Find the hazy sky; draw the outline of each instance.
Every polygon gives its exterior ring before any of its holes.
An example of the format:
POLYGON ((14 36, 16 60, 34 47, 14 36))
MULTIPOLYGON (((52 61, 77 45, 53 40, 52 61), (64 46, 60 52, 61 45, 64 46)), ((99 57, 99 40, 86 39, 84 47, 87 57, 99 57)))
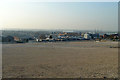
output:
POLYGON ((24 2, 16 2, 12 1, 14 2, 5 2, 5 3, 0 5, 0 12, 1 22, 0 27, 1 25, 3 29, 25 29, 68 29, 87 30, 94 30, 96 29, 101 30, 105 30, 114 31, 118 30, 118 3, 116 2, 36 2, 28 2, 30 1, 24 2))

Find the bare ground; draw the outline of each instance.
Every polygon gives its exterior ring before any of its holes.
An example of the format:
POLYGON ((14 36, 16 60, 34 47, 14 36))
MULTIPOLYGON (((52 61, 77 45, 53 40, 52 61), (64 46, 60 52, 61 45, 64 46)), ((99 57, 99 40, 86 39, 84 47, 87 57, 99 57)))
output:
POLYGON ((116 42, 97 42, 99 43, 93 42, 57 42, 55 43, 39 43, 15 44, 3 44, 3 78, 101 78, 105 77, 110 78, 115 78, 119 76, 117 74, 118 70, 118 48, 109 48, 112 46, 116 46, 119 44, 116 42))

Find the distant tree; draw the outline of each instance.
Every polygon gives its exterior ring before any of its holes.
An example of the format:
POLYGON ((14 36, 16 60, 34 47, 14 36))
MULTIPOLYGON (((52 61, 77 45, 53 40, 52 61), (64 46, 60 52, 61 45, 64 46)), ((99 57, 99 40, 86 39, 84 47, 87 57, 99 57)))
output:
POLYGON ((49 38, 52 39, 53 38, 51 34, 49 38))

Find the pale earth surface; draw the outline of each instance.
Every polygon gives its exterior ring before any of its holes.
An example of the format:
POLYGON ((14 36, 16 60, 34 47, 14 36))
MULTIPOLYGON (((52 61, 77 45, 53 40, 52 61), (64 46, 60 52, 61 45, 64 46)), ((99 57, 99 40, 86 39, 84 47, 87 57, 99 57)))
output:
POLYGON ((115 48, 119 45, 118 44, 117 42, 91 42, 87 41, 85 42, 64 42, 36 43, 16 44, 3 44, 3 51, 2 55, 3 61, 3 74, 3 78, 103 78, 105 77, 110 78, 114 78, 118 77, 117 72, 118 74, 118 48, 115 48))

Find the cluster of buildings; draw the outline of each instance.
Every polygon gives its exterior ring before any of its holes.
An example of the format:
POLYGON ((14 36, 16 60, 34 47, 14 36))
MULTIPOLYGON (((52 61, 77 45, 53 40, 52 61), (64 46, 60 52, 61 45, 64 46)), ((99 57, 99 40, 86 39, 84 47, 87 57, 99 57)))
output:
POLYGON ((21 38, 13 36, 8 36, 4 37, 2 36, 1 42, 4 42, 8 43, 6 42, 15 43, 25 43, 29 41, 29 39, 25 38, 21 38))
POLYGON ((62 32, 58 33, 46 34, 48 35, 44 34, 42 34, 37 37, 36 40, 37 42, 41 42, 50 41, 48 42, 55 41, 70 41, 85 40, 93 40, 97 41, 108 40, 119 41, 120 40, 120 36, 116 33, 110 34, 106 34, 92 33, 86 33, 88 32, 84 33, 82 33, 78 32, 80 33, 74 32, 62 32))
POLYGON ((120 41, 120 37, 117 33, 107 34, 108 33, 104 34, 94 33, 87 32, 83 33, 79 32, 51 32, 53 33, 45 34, 40 34, 40 35, 36 37, 32 36, 34 37, 28 37, 30 38, 25 37, 21 38, 16 36, 5 36, 7 37, 2 36, 1 42, 5 42, 16 43, 20 43, 35 42, 49 42, 64 41, 73 41, 88 40, 93 40, 98 41, 107 40, 120 41))

